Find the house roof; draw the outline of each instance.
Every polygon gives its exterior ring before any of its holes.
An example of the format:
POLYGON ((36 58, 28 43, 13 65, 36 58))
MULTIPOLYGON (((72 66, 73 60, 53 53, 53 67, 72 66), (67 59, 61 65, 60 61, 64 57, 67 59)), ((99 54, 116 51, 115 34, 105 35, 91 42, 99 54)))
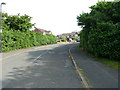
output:
POLYGON ((64 35, 75 35, 75 33, 63 33, 65 34, 61 34, 64 35))
POLYGON ((70 33, 65 33, 58 35, 57 36, 57 37, 61 37, 62 35, 69 36, 77 34, 80 34, 77 32, 72 32, 70 33))
POLYGON ((33 31, 37 30, 41 32, 50 32, 52 31, 48 31, 43 29, 38 28, 34 28, 36 29, 33 31))

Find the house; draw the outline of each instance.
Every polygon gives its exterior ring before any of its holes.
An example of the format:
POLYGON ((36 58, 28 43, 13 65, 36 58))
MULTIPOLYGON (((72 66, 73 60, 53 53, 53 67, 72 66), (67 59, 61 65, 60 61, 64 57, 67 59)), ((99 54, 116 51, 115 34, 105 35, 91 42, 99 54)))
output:
POLYGON ((45 29, 35 28, 34 32, 40 32, 44 35, 48 34, 52 34, 52 32, 51 31, 43 30, 45 29))
POLYGON ((69 33, 64 33, 60 35, 57 35, 58 40, 61 41, 62 37, 62 36, 66 36, 67 41, 74 41, 79 39, 79 33, 77 32, 73 32, 69 33))
POLYGON ((67 33, 61 34, 67 37, 68 38, 74 38, 72 37, 77 38, 79 38, 78 33, 79 32, 70 32, 72 33, 67 33))

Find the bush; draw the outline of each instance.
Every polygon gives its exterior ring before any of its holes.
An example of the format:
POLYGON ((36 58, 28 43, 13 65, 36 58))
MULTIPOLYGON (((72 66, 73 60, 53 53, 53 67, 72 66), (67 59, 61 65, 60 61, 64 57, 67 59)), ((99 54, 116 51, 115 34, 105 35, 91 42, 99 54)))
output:
POLYGON ((62 36, 62 37, 61 41, 64 42, 67 40, 66 36, 62 36))
POLYGON ((115 60, 119 60, 120 56, 120 36, 119 38, 120 32, 120 21, 119 23, 120 17, 120 12, 118 10, 119 5, 120 7, 120 2, 98 2, 97 5, 91 6, 91 11, 90 13, 86 13, 82 14, 81 15, 77 17, 78 21, 78 24, 82 26, 83 28, 83 29, 80 33, 80 42, 81 40, 80 46, 85 50, 91 53, 96 56, 103 57, 104 57, 115 60), (84 28, 83 26, 84 24, 84 28))
MULTIPOLYGON (((30 23, 31 19, 31 17, 27 15, 20 16, 19 14, 17 15, 10 16, 6 13, 3 13, 2 16, 3 17, 2 20, 2 28, 3 32, 1 33, 0 34, 1 35, 2 35, 2 52, 5 52, 18 49, 30 47, 34 46, 38 46, 43 45, 52 44, 56 43, 57 38, 53 35, 43 35, 39 32, 30 31, 29 29, 31 29, 34 24, 30 23)), ((0 43, 1 45, 1 41, 0 43)), ((0 37, 1 39, 1 36, 0 37)))
POLYGON ((8 31, 3 31, 2 36, 2 52, 5 52, 18 49, 30 47, 35 46, 37 46, 51 44, 55 44, 57 39, 56 38, 54 35, 43 35, 39 32, 28 31, 26 32, 22 32, 18 30, 17 31, 15 30, 12 30, 8 31))

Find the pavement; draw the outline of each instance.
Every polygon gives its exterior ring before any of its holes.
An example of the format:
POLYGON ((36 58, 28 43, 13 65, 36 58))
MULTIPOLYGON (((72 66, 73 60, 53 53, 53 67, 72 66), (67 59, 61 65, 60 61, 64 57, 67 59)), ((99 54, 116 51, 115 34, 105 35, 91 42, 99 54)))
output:
POLYGON ((75 61, 80 69, 82 69, 84 75, 87 79, 88 80, 90 85, 94 88, 118 88, 118 71, 115 70, 110 67, 107 66, 101 63, 96 61, 92 58, 87 55, 86 53, 79 49, 79 48, 78 44, 74 44, 76 45, 69 47, 72 49, 70 49, 73 56, 75 60, 75 61))

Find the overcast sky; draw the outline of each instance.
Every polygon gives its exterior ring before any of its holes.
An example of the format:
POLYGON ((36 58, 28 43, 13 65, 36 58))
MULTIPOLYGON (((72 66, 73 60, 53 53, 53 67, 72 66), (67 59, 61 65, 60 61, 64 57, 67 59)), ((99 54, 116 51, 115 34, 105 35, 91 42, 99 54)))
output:
POLYGON ((76 17, 83 12, 88 12, 90 11, 89 7, 92 5, 94 5, 99 1, 97 0, 1 0, 0 2, 4 2, 7 4, 2 7, 3 12, 7 12, 10 15, 17 15, 19 12, 21 15, 26 14, 32 17, 32 23, 36 23, 36 27, 39 28, 47 30, 51 30, 53 34, 58 35, 56 34, 67 33, 74 31, 80 31, 80 27, 77 26, 77 21, 76 17))

